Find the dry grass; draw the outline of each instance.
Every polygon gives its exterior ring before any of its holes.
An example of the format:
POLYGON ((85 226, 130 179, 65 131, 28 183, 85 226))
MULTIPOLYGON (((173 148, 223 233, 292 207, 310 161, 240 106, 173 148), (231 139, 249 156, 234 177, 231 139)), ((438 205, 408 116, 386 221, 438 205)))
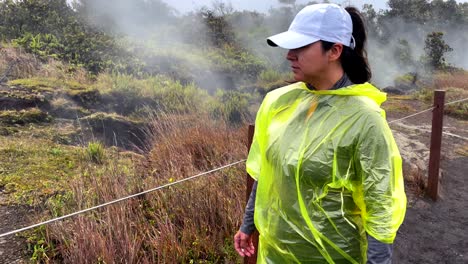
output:
MULTIPOLYGON (((444 74, 437 74, 434 79, 434 82, 436 89, 446 90, 446 96, 445 101, 446 103, 462 99, 468 98, 468 71, 462 71, 451 74, 446 73, 444 74)), ((468 100, 463 102, 458 103, 451 105, 449 105, 444 108, 444 112, 449 115, 463 119, 468 120, 468 100)))
POLYGON ((465 157, 468 157, 468 144, 462 144, 462 145, 458 147, 455 149, 455 153, 456 153, 465 157))
POLYGON ((439 73, 434 76, 434 86, 438 89, 443 89, 453 87, 457 88, 461 88, 465 90, 468 90, 468 72, 466 71, 457 71, 459 72, 451 73, 439 73))
POLYGON ((382 107, 386 112, 391 113, 395 113, 393 112, 400 113, 408 113, 414 111, 414 109, 411 105, 406 102, 401 100, 397 100, 390 98, 382 104, 382 107))
POLYGON ((26 52, 20 48, 15 48, 1 45, 0 48, 0 79, 4 76, 10 80, 14 79, 23 78, 28 78, 34 76, 38 72, 41 67, 40 61, 33 55, 26 52))
POLYGON ((35 76, 38 76, 48 78, 52 78, 64 81, 73 81, 81 84, 82 85, 89 85, 93 83, 93 81, 89 74, 85 69, 81 67, 73 66, 64 62, 52 59, 50 59, 47 63, 42 65, 42 66, 35 76))
POLYGON ((83 85, 91 84, 93 81, 88 72, 84 68, 71 65, 61 61, 50 59, 47 63, 43 63, 32 54, 28 53, 19 47, 15 47, 9 44, 2 43, 0 46, 0 80, 5 76, 6 80, 12 80, 36 77, 47 78, 52 78, 63 81, 74 81, 82 84, 83 85))
MULTIPOLYGON (((47 243, 49 262, 84 263, 231 263, 240 262, 233 249, 231 240, 241 221, 245 196, 244 168, 242 164, 198 179, 171 187, 82 216, 47 228, 47 243)), ((111 165, 99 170, 91 163, 84 169, 82 178, 70 184, 74 187, 72 199, 76 204, 74 209, 83 208, 167 183, 245 158, 246 129, 231 129, 224 123, 212 121, 209 117, 191 116, 160 116, 154 118, 152 130, 153 142, 143 162, 140 158, 134 162, 136 166, 125 166, 112 163, 113 158, 109 158, 111 165)))
MULTIPOLYGON (((433 82, 433 86, 429 88, 422 89, 412 96, 416 99, 421 100, 427 103, 432 104, 433 98, 433 90, 446 90, 445 101, 447 103, 466 98, 468 98, 468 71, 459 71, 454 73, 438 73, 434 75, 433 82)), ((445 106, 444 113, 455 117, 467 120, 468 118, 468 101, 458 103, 454 104, 445 106)))

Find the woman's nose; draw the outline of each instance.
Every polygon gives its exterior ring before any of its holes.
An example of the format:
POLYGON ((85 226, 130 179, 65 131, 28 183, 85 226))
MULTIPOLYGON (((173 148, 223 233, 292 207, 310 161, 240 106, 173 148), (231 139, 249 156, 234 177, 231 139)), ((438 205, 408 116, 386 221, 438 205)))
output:
POLYGON ((297 59, 297 55, 295 51, 293 50, 289 50, 286 57, 287 60, 295 60, 297 59))

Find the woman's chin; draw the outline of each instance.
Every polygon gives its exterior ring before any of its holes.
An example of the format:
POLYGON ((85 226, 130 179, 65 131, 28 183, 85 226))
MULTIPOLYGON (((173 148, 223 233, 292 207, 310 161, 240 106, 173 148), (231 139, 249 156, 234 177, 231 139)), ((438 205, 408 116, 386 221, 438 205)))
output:
POLYGON ((295 75, 294 73, 293 78, 296 82, 303 82, 304 80, 303 76, 296 74, 295 75))

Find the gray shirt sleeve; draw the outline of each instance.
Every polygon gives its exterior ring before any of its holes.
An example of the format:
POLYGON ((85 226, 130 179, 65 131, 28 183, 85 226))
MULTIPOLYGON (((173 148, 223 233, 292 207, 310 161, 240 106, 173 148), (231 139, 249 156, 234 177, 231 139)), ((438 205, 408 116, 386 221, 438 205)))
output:
POLYGON ((251 193, 245 209, 245 213, 244 215, 243 222, 240 228, 240 231, 246 234, 250 234, 254 232, 255 231, 254 218, 254 211, 256 195, 257 185, 257 181, 254 181, 251 193))
POLYGON ((386 244, 379 241, 369 235, 367 235, 368 240, 367 259, 367 264, 391 264, 392 262, 393 244, 386 244))

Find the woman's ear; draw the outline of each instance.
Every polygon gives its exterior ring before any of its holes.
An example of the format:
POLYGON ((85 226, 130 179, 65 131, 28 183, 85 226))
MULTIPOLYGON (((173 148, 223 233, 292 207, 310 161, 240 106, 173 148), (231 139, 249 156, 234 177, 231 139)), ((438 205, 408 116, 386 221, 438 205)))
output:
POLYGON ((341 55, 343 51, 343 45, 340 43, 335 43, 332 47, 328 52, 329 56, 329 60, 330 62, 337 61, 339 60, 341 55))

